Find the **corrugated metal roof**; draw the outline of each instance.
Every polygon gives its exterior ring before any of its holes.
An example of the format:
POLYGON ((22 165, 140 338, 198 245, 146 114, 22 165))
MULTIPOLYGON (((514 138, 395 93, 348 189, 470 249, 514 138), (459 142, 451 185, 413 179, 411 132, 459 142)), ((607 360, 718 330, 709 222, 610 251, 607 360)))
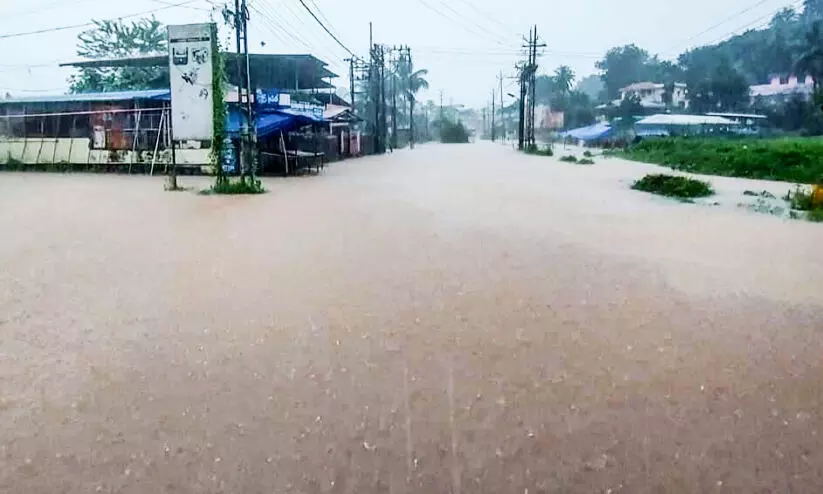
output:
POLYGON ((677 126, 700 125, 737 125, 737 122, 718 116, 696 115, 664 114, 657 114, 645 118, 635 123, 638 125, 666 125, 677 126))
POLYGON ((170 95, 170 89, 157 89, 153 90, 118 91, 53 95, 44 95, 0 100, 0 105, 4 104, 27 103, 60 103, 83 102, 99 102, 120 101, 139 100, 168 99, 170 95))

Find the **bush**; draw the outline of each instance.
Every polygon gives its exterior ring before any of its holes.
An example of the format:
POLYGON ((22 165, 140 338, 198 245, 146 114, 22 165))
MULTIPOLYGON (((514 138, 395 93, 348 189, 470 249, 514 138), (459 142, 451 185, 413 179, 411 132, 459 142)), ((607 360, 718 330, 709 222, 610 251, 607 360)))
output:
POLYGON ((230 195, 253 194, 261 194, 266 192, 260 180, 255 178, 244 178, 234 181, 230 180, 227 176, 218 177, 213 187, 203 192, 209 194, 221 194, 230 195))
POLYGON ((440 123, 440 135, 442 143, 469 143, 469 133, 465 126, 460 121, 454 122, 443 118, 440 123))
POLYGON ((546 156, 550 157, 554 155, 552 148, 549 146, 541 149, 540 147, 535 144, 532 144, 527 147, 524 152, 527 154, 542 156, 546 156))
POLYGON ((628 149, 623 155, 631 159, 668 166, 675 169, 695 173, 807 183, 815 183, 823 177, 823 140, 810 138, 757 139, 752 138, 681 138, 646 139, 628 149))
POLYGON ((593 155, 589 150, 585 150, 587 151, 584 151, 583 156, 587 158, 592 158, 593 156, 593 155))
POLYGON ((791 208, 794 210, 804 211, 806 219, 813 222, 823 222, 823 204, 816 200, 814 189, 811 191, 798 185, 793 192, 790 190, 785 198, 790 204, 791 208))
POLYGON ((567 155, 560 158, 560 161, 565 162, 573 163, 577 163, 579 161, 578 160, 575 156, 571 155, 567 155))
POLYGON ((635 182, 632 188, 638 190, 665 196, 686 199, 705 197, 713 195, 714 191, 709 183, 684 177, 659 174, 650 174, 635 182))
POLYGON ((576 162, 580 165, 592 165, 596 163, 591 159, 587 158, 584 158, 576 162))

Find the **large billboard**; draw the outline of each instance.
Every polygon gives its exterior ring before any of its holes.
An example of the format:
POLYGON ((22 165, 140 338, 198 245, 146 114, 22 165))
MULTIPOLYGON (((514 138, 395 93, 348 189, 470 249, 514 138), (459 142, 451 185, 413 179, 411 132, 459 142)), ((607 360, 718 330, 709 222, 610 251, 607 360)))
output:
POLYGON ((212 89, 213 73, 212 28, 210 24, 168 25, 168 35, 172 120, 173 139, 178 140, 211 140, 213 136, 213 98, 212 89))

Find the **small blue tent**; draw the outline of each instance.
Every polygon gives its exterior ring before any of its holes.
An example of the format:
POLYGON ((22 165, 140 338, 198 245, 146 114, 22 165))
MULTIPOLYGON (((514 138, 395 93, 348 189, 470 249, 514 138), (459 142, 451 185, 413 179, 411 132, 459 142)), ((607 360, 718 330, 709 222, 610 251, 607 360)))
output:
POLYGON ((602 122, 592 125, 574 129, 559 134, 561 138, 569 138, 579 140, 586 142, 594 141, 612 136, 613 129, 609 123, 602 122))

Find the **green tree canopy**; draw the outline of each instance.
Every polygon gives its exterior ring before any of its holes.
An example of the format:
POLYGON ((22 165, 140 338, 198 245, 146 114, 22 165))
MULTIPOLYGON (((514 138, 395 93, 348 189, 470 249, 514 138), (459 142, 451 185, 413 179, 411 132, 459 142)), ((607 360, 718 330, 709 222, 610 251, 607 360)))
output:
MULTIPOLYGON (((79 34, 77 52, 79 56, 88 59, 105 59, 138 56, 159 55, 167 53, 167 36, 165 27, 153 17, 125 23, 121 20, 113 21, 94 21, 94 27, 79 34)), ((169 84, 168 68, 162 67, 123 67, 121 68, 82 68, 70 78, 70 90, 75 93, 81 92, 138 89, 167 88, 169 84)))

